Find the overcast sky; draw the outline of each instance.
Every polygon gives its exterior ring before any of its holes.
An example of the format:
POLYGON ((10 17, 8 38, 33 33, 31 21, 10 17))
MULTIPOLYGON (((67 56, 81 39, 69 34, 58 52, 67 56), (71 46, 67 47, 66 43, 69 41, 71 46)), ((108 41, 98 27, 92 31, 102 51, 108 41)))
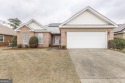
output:
POLYGON ((107 0, 109 1, 103 0, 0 0, 0 20, 4 20, 5 21, 9 18, 19 18, 22 22, 26 22, 31 19, 34 19, 38 21, 42 24, 45 25, 51 23, 63 22, 76 13, 87 6, 89 6, 93 8, 102 14, 109 18, 116 23, 125 23, 125 1, 123 0, 107 0))

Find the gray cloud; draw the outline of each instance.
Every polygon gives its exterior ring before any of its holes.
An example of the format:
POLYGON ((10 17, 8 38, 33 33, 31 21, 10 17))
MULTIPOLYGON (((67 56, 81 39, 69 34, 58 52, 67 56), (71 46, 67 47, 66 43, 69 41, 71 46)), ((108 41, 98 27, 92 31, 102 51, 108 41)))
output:
POLYGON ((46 24, 52 23, 55 22, 62 22, 69 18, 70 17, 74 14, 82 9, 87 6, 91 6, 92 7, 102 14, 106 16, 112 20, 117 23, 125 23, 125 1, 121 0, 109 0, 108 2, 104 0, 0 0, 0 6, 1 4, 0 11, 0 20, 7 20, 8 18, 12 18, 16 17, 20 19, 24 22, 25 22, 33 18, 34 19, 38 20, 41 23, 45 25, 46 24))

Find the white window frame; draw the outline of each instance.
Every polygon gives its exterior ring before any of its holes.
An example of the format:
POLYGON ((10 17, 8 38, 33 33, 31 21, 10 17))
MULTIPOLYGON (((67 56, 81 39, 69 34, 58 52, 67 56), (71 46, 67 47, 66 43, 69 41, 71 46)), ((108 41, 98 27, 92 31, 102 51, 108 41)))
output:
POLYGON ((25 31, 22 35, 22 43, 24 44, 28 44, 28 38, 29 39, 27 31, 26 33, 25 31), (27 43, 25 42, 24 42, 23 38, 25 33, 26 35, 27 33, 27 43))
POLYGON ((1 36, 3 37, 3 41, 0 41, 0 42, 4 42, 4 35, 0 35, 1 36))
POLYGON ((38 36, 38 44, 44 44, 43 43, 43 39, 44 41, 43 37, 43 33, 38 33, 37 38, 38 36), (41 42, 39 43, 39 35, 41 38, 41 42))

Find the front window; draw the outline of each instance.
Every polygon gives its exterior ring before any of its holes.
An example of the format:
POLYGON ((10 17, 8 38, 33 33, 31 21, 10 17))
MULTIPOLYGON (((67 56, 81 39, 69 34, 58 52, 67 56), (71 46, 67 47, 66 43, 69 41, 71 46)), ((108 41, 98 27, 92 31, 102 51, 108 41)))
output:
POLYGON ((4 36, 0 36, 0 42, 4 42, 4 36))
POLYGON ((0 83, 12 83, 12 80, 8 79, 0 79, 0 83))
POLYGON ((23 33, 23 44, 28 44, 28 33, 23 33))
POLYGON ((43 34, 42 33, 38 33, 38 44, 42 44, 43 42, 43 34))

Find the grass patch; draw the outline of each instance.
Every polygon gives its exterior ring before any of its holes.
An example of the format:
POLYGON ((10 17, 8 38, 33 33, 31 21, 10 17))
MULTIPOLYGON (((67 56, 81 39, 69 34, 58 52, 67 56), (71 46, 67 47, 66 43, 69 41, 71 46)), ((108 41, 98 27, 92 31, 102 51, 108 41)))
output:
POLYGON ((67 50, 59 50, 56 48, 38 48, 34 50, 30 48, 31 49, 25 50, 28 48, 20 50, 14 48, 10 50, 5 50, 0 52, 0 67, 1 65, 0 72, 0 78, 6 78, 13 79, 13 83, 80 83, 80 82, 73 64, 71 60, 67 50), (16 51, 12 50, 14 49, 18 50, 16 51))

